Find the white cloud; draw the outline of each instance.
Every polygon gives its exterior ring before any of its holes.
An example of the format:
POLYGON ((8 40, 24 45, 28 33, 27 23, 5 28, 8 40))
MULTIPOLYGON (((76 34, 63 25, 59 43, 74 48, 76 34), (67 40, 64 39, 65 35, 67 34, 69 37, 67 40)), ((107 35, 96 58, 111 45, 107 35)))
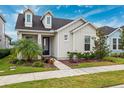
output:
POLYGON ((95 25, 99 27, 102 26, 108 26, 115 27, 119 27, 123 25, 124 25, 124 22, 119 20, 118 19, 117 17, 113 17, 107 20, 104 20, 96 22, 94 22, 95 25))
POLYGON ((109 11, 116 8, 121 7, 119 6, 115 6, 117 7, 113 6, 109 7, 111 6, 105 8, 99 9, 101 8, 93 10, 92 10, 84 14, 83 16, 86 17, 96 14, 104 12, 109 11))
POLYGON ((91 11, 90 11, 84 14, 83 16, 86 17, 99 13, 103 12, 104 11, 100 9, 96 9, 91 11))

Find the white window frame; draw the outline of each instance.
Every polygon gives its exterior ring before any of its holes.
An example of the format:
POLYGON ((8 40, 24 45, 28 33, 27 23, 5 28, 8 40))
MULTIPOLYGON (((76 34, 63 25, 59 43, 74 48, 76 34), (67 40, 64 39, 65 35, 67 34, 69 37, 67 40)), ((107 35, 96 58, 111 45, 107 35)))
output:
POLYGON ((118 39, 118 38, 112 38, 112 50, 118 50, 117 46, 118 48, 118 43, 117 45, 118 41, 117 43, 118 39), (116 49, 113 48, 113 44, 114 46, 113 41, 115 39, 116 39, 116 49))
POLYGON ((84 51, 88 52, 91 51, 91 36, 87 35, 85 35, 84 38, 84 51), (90 44, 89 42, 90 46, 90 49, 88 50, 85 49, 85 43, 86 45, 85 41, 85 37, 88 37, 86 36, 90 37, 90 44))
POLYGON ((64 33, 64 41, 70 41, 69 40, 69 34, 68 33, 64 33), (67 35, 67 39, 65 40, 65 35, 67 35))
POLYGON ((30 22, 31 22, 31 15, 29 14, 27 14, 27 20, 25 21, 30 22), (29 16, 29 21, 28 19, 29 16))
POLYGON ((47 16, 46 20, 47 19, 47 24, 50 25, 51 22, 51 17, 50 16, 47 16), (48 20, 49 19, 49 21, 48 20), (49 22, 49 23, 48 23, 49 22))
POLYGON ((118 50, 122 50, 123 49, 119 49, 119 39, 122 40, 120 39, 122 38, 117 38, 117 43, 118 41, 117 47, 118 45, 118 50))
POLYGON ((119 39, 122 39, 118 37, 113 37, 112 40, 112 50, 121 50, 123 49, 119 49, 119 39), (113 49, 113 39, 116 39, 116 49, 113 49))

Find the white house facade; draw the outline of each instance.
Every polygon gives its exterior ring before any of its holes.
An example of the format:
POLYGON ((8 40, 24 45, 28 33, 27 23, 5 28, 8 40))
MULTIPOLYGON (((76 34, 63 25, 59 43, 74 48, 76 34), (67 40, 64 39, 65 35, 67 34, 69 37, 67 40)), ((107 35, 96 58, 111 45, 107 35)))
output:
POLYGON ((114 28, 106 26, 100 28, 105 34, 107 38, 106 43, 107 41, 107 45, 108 45, 110 50, 111 50, 112 53, 119 53, 124 51, 121 49, 121 39, 120 35, 121 37, 122 28, 114 28))
POLYGON ((6 34, 5 33, 5 24, 6 22, 3 16, 1 14, 0 16, 0 48, 10 48, 11 38, 6 34))
MULTIPOLYGON (((34 15, 33 11, 30 9, 26 9, 23 14, 19 14, 18 17, 16 24, 16 29, 18 37, 18 39, 26 38, 27 39, 32 39, 40 45, 43 49, 43 56, 50 56, 54 57, 58 59, 65 59, 69 56, 67 56, 67 52, 86 52, 93 51, 94 43, 94 39, 92 39, 96 37, 96 30, 97 28, 92 24, 82 18, 81 18, 74 20, 58 18, 54 17, 54 16, 50 11, 46 12, 43 16, 40 16, 34 15)), ((41 58, 39 57, 38 57, 39 59, 41 58)))

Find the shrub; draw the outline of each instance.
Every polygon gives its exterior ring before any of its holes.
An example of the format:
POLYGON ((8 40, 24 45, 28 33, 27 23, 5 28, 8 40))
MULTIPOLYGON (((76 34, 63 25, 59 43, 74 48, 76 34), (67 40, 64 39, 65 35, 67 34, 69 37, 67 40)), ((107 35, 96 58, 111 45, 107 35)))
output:
POLYGON ((15 60, 10 60, 11 65, 12 64, 16 64, 18 60, 19 59, 13 59, 15 60))
POLYGON ((67 52, 69 59, 72 59, 74 54, 73 52, 67 52))
POLYGON ((0 49, 0 58, 3 58, 9 55, 10 55, 10 49, 0 49))
POLYGON ((75 54, 78 59, 84 58, 87 59, 91 59, 96 57, 95 53, 91 52, 82 53, 78 52, 68 52, 68 55, 71 60, 74 56, 75 54))
POLYGON ((111 56, 113 57, 117 57, 124 58, 124 53, 123 52, 121 53, 112 53, 111 56))
POLYGON ((22 60, 14 59, 9 62, 12 64, 14 64, 21 65, 25 63, 25 60, 22 60))
POLYGON ((86 52, 85 54, 84 52, 82 57, 86 59, 91 59, 96 57, 95 53, 90 52, 86 52))
POLYGON ((22 65, 22 64, 26 63, 25 60, 19 60, 15 63, 18 65, 22 65))
POLYGON ((82 55, 80 52, 76 54, 77 58, 79 59, 83 57, 83 53, 82 55))
POLYGON ((39 62, 35 62, 31 65, 34 67, 43 67, 44 65, 42 62, 38 61, 39 62))
POLYGON ((106 42, 107 37, 106 37, 104 32, 99 29, 97 29, 96 35, 99 37, 95 40, 95 44, 94 51, 97 59, 102 59, 107 56, 108 56, 111 51, 110 52, 109 47, 106 42))

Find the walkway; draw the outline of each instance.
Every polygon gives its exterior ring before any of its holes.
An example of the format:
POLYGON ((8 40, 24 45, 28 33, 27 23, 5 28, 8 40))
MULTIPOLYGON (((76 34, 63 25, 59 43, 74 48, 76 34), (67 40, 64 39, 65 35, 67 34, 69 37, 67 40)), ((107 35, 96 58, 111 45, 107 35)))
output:
POLYGON ((4 76, 0 76, 0 86, 9 84, 23 82, 36 80, 40 80, 54 78, 58 78, 72 76, 76 76, 80 75, 89 74, 101 72, 113 71, 118 70, 124 70, 124 65, 114 65, 112 66, 104 66, 96 67, 82 68, 74 69, 58 70, 54 71, 40 72, 33 73, 21 74, 12 75, 4 76))
POLYGON ((58 69, 62 70, 66 70, 71 69, 70 67, 57 60, 55 60, 54 64, 58 69))

